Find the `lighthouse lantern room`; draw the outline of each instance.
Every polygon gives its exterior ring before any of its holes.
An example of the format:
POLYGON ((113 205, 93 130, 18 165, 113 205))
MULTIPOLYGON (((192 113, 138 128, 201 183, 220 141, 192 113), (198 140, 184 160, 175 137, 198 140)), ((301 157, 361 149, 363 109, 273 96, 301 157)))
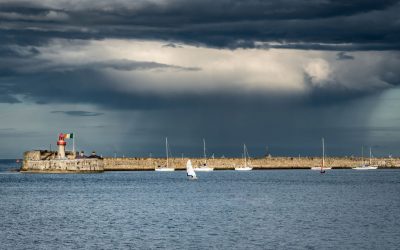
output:
POLYGON ((65 159, 65 148, 66 144, 65 137, 63 133, 60 133, 59 136, 59 138, 57 142, 58 148, 58 158, 61 159, 65 159))

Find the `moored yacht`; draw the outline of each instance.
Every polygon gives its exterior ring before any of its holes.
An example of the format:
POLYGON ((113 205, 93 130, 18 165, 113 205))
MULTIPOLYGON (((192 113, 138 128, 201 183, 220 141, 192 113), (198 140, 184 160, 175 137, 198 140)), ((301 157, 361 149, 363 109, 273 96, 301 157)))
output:
POLYGON ((204 138, 203 141, 203 151, 204 163, 200 166, 195 167, 194 169, 195 171, 206 172, 213 171, 214 169, 215 168, 208 167, 207 163, 206 146, 204 138))
POLYGON ((363 151, 363 146, 362 148, 362 165, 357 167, 352 168, 352 169, 357 170, 374 170, 378 168, 378 166, 376 165, 372 165, 372 151, 370 146, 369 154, 370 152, 369 159, 369 164, 365 164, 364 162, 363 151))
POLYGON ((246 145, 244 143, 243 151, 244 149, 243 157, 244 155, 244 166, 239 167, 235 167, 235 170, 240 171, 247 171, 252 170, 252 167, 248 166, 247 159, 248 156, 250 159, 246 145))
POLYGON ((325 166, 325 149, 324 138, 322 138, 322 163, 320 167, 311 167, 311 170, 317 170, 321 172, 322 173, 326 172, 325 171, 325 170, 329 170, 332 168, 330 167, 325 166))
POLYGON ((166 136, 166 159, 167 157, 166 162, 166 166, 162 167, 155 168, 155 171, 168 172, 174 171, 175 169, 170 167, 169 164, 169 154, 168 141, 166 136))

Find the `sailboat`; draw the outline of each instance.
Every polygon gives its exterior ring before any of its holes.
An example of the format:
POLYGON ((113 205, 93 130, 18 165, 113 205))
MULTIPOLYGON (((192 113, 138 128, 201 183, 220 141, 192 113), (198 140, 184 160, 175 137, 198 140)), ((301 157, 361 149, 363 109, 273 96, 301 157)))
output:
POLYGON ((372 165, 372 150, 370 146, 369 152, 370 156, 369 154, 369 164, 365 164, 364 162, 363 151, 364 151, 362 146, 362 165, 357 167, 352 168, 352 169, 357 170, 373 170, 378 168, 378 166, 372 165))
POLYGON ((195 171, 201 171, 206 172, 215 170, 213 169, 215 168, 208 167, 207 164, 206 147, 205 141, 203 138, 203 151, 204 163, 200 166, 194 168, 195 171))
POLYGON ((166 166, 164 167, 155 168, 155 171, 161 171, 165 172, 166 171, 168 172, 176 170, 173 168, 169 167, 169 154, 168 141, 166 136, 166 166))
POLYGON ((324 139, 323 137, 322 140, 322 162, 320 171, 321 175, 323 173, 325 173, 324 166, 325 168, 325 157, 324 159, 325 154, 324 139))
POLYGON ((235 170, 242 171, 247 171, 252 170, 252 167, 249 167, 247 163, 247 156, 249 156, 246 145, 244 143, 244 148, 243 146, 244 154, 243 152, 244 158, 244 166, 239 167, 235 167, 235 170))
POLYGON ((319 173, 325 173, 325 170, 329 170, 332 168, 330 167, 326 167, 325 164, 325 149, 324 138, 322 138, 322 163, 320 167, 311 167, 311 170, 317 170, 321 172, 319 173))
POLYGON ((186 170, 188 178, 194 180, 192 179, 197 179, 197 177, 195 172, 192 166, 192 164, 190 158, 187 162, 186 166, 186 170))

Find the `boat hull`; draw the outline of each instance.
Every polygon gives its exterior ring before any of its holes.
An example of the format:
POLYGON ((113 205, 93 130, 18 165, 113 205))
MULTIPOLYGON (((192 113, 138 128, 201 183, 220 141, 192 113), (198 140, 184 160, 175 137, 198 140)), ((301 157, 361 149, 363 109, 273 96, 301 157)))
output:
MULTIPOLYGON (((314 170, 319 171, 321 170, 321 167, 311 167, 310 170, 314 170)), ((324 167, 323 170, 330 170, 333 168, 329 167, 324 167)))
POLYGON ((212 171, 215 169, 213 168, 205 167, 201 167, 199 168, 194 168, 194 171, 199 172, 207 172, 212 171))
POLYGON ((238 167, 234 169, 237 171, 249 171, 253 169, 250 167, 238 167))
POLYGON ((176 170, 173 168, 156 168, 155 171, 164 172, 171 172, 176 170))
POLYGON ((358 170, 375 170, 379 167, 371 166, 368 166, 364 167, 357 167, 351 169, 358 170))

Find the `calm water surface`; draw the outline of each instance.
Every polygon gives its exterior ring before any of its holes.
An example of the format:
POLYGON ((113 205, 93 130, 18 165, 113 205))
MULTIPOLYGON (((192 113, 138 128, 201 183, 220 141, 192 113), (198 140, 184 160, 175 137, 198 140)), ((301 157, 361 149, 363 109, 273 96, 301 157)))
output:
POLYGON ((198 173, 199 179, 195 181, 188 181, 184 172, 109 172, 101 174, 22 174, 5 171, 16 164, 1 161, 0 166, 0 235, 1 249, 47 249, 72 248, 103 249, 128 248, 151 249, 159 248, 178 249, 369 249, 400 249, 400 171, 394 170, 361 171, 347 170, 332 170, 321 176, 318 171, 300 170, 252 171, 248 172, 218 171, 207 173, 198 173))

